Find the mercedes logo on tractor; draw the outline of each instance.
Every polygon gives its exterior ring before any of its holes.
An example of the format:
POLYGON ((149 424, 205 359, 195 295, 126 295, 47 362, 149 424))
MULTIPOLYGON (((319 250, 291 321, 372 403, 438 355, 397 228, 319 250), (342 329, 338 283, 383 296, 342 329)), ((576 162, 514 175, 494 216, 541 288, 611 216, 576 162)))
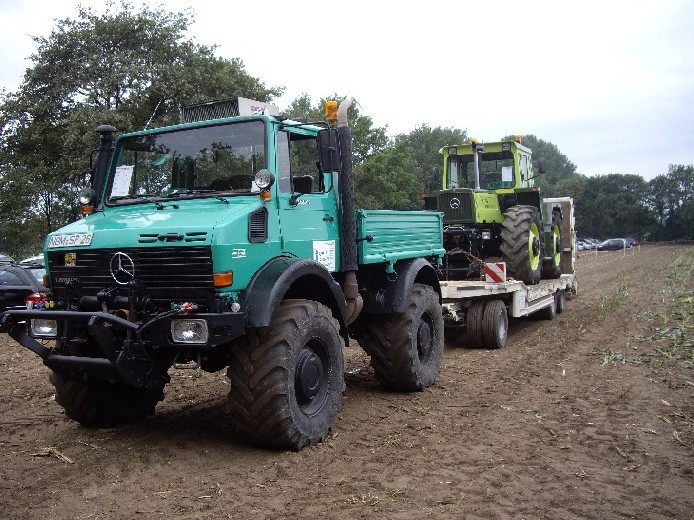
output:
POLYGON ((117 284, 121 285, 125 285, 134 279, 135 271, 134 261, 126 254, 122 252, 118 252, 111 257, 110 268, 111 275, 117 284))
POLYGON ((457 209, 460 207, 461 203, 459 199, 457 198, 452 198, 450 201, 450 207, 453 209, 457 209))

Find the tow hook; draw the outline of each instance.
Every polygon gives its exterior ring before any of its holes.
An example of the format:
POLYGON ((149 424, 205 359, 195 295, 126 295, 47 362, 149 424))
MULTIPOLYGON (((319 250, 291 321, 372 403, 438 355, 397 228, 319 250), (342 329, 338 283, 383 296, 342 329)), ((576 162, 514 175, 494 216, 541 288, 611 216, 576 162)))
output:
POLYGON ((179 362, 179 357, 180 359, 182 353, 180 351, 176 353, 174 360, 173 368, 181 370, 195 370, 199 368, 201 364, 201 351, 197 352, 197 360, 190 360, 186 362, 179 362))

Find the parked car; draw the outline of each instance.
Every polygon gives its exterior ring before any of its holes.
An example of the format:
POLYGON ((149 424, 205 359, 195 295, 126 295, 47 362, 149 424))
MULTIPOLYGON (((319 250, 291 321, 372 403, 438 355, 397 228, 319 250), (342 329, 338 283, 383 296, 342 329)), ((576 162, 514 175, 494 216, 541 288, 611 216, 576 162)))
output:
POLYGON ((35 302, 40 300, 47 289, 43 284, 43 277, 46 271, 43 263, 32 263, 20 264, 13 262, 9 263, 0 264, 0 312, 9 309, 24 309, 29 301, 35 302))
POLYGON ((630 247, 625 239, 619 238, 611 238, 613 239, 608 239, 602 242, 598 247, 598 251, 605 251, 622 250, 630 247))
POLYGON ((4 264, 14 262, 14 260, 10 256, 3 253, 0 253, 0 264, 4 264))

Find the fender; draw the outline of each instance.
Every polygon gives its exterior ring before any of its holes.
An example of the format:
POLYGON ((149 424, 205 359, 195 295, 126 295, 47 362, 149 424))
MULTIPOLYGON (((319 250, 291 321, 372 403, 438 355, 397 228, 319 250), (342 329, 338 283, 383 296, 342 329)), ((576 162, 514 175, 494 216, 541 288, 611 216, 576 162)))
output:
POLYGON ((403 260, 396 263, 394 267, 397 277, 395 280, 389 280, 382 298, 377 307, 370 306, 366 311, 373 313, 400 313, 405 312, 413 283, 420 283, 431 286, 437 293, 441 300, 441 292, 439 280, 435 268, 425 259, 420 257, 418 258, 403 260))
POLYGON ((347 339, 346 310, 344 296, 340 287, 327 270, 322 265, 310 260, 282 257, 276 257, 265 264, 257 271, 242 294, 240 304, 246 315, 246 325, 250 327, 264 327, 269 325, 276 307, 286 298, 301 298, 313 300, 321 303, 329 308, 340 324, 340 334, 347 339))

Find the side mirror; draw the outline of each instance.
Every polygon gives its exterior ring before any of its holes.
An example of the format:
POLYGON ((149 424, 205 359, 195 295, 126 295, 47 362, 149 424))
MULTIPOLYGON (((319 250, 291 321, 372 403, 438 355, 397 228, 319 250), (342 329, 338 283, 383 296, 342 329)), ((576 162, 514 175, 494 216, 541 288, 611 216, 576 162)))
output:
POLYGON ((440 185, 441 180, 440 169, 437 165, 432 168, 432 179, 434 186, 439 187, 440 185))
POLYGON ((546 163, 544 159, 542 158, 538 158, 537 160, 538 174, 542 174, 546 173, 546 163))
POLYGON ((319 130, 318 135, 319 161, 320 170, 323 172, 329 172, 338 171, 340 168, 340 164, 338 152, 338 136, 337 129, 333 128, 326 128, 319 130))

